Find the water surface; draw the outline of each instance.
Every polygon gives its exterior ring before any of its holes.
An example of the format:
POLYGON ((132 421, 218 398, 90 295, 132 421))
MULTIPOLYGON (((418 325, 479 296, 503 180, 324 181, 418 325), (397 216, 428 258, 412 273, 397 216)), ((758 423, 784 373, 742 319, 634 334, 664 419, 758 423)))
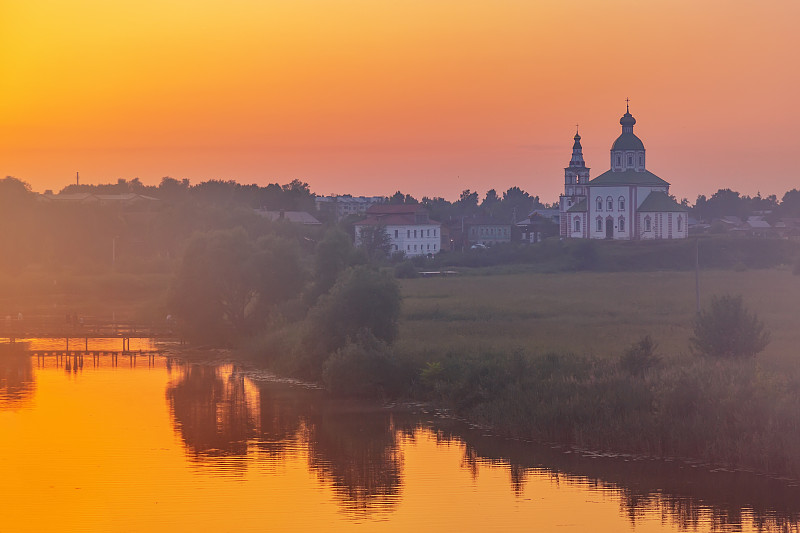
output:
POLYGON ((599 457, 499 438, 418 408, 388 408, 331 400, 320 391, 271 380, 229 364, 185 363, 172 359, 119 356, 115 366, 107 356, 78 365, 51 357, 43 360, 9 349, 0 352, 0 531, 136 531, 184 530, 207 531, 609 531, 798 531, 800 490, 794 485, 757 476, 660 461, 599 457))

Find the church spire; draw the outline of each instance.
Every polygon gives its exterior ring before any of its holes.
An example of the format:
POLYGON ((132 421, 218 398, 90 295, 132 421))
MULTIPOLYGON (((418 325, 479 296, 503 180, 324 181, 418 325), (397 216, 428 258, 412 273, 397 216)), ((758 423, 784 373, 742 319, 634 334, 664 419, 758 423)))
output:
POLYGON ((636 122, 635 118, 630 114, 629 107, 629 98, 626 98, 626 112, 620 120, 620 124, 622 125, 622 133, 633 133, 633 127, 636 122))
POLYGON ((571 167, 585 167, 585 163, 583 158, 582 149, 581 142, 580 144, 581 137, 578 132, 578 127, 576 124, 576 133, 574 137, 574 142, 573 146, 572 155, 569 165, 571 167))

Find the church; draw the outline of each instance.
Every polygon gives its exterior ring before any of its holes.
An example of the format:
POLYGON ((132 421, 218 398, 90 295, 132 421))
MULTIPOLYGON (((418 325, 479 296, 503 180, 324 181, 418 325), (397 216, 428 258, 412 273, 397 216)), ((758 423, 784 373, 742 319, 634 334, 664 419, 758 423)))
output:
POLYGON ((623 132, 614 142, 611 148, 610 170, 590 180, 590 170, 584 163, 580 136, 576 131, 570 164, 565 169, 565 193, 560 196, 560 235, 565 238, 633 240, 668 239, 682 239, 688 236, 688 210, 669 196, 669 183, 646 169, 644 143, 632 132, 636 121, 626 105, 626 112, 620 120, 623 132))

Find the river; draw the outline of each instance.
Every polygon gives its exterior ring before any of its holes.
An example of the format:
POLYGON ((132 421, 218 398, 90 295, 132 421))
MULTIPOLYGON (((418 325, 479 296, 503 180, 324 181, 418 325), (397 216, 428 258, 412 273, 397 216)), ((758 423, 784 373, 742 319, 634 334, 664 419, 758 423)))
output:
POLYGON ((799 531, 800 489, 791 482, 677 462, 597 455, 504 439, 419 406, 374 406, 327 398, 325 392, 280 380, 227 363, 189 362, 170 357, 85 358, 82 364, 5 349, 0 351, 0 531, 526 531, 549 532, 754 531, 799 531))

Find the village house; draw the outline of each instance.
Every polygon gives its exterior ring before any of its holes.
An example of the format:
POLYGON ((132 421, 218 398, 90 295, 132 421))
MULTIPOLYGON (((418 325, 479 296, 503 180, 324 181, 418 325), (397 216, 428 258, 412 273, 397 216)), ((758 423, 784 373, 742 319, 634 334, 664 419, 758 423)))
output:
POLYGON ((381 227, 385 229, 390 241, 390 253, 401 252, 408 256, 435 254, 441 251, 441 223, 429 219, 427 210, 417 204, 390 205, 383 204, 370 206, 366 212, 367 217, 355 224, 355 243, 358 247, 362 242, 361 238, 363 230, 369 227, 374 228, 381 227))

